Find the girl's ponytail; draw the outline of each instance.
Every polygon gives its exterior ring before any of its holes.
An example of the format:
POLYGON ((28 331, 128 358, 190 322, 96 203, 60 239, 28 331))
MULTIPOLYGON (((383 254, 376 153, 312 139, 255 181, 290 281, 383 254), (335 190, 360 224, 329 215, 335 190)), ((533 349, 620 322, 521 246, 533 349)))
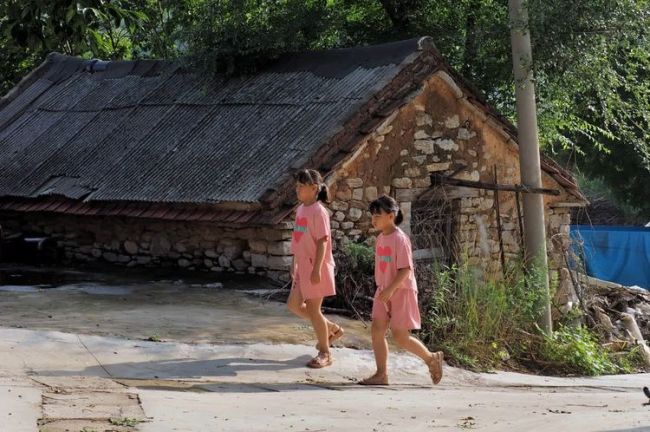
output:
POLYGON ((398 209, 395 219, 395 225, 399 226, 403 221, 403 214, 401 209, 398 209))
POLYGON ((327 204, 329 203, 329 188, 323 183, 321 183, 319 189, 318 195, 317 196, 317 200, 327 204))

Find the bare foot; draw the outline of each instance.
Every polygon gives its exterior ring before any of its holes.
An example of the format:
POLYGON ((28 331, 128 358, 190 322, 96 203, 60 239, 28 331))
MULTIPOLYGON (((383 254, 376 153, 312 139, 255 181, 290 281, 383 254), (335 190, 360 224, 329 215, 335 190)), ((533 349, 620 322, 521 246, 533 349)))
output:
POLYGON ((372 376, 358 382, 358 384, 363 385, 369 386, 378 385, 389 385, 388 377, 387 374, 381 374, 377 373, 372 376))

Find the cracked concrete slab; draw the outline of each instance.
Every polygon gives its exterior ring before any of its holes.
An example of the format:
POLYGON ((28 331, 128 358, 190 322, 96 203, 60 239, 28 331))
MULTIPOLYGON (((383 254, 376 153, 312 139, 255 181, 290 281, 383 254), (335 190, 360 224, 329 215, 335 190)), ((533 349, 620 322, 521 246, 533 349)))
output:
POLYGON ((136 426, 147 419, 142 409, 138 394, 130 391, 124 386, 111 380, 97 377, 50 377, 46 376, 32 379, 47 389, 42 392, 41 416, 38 422, 40 432, 101 431, 134 431, 136 426))

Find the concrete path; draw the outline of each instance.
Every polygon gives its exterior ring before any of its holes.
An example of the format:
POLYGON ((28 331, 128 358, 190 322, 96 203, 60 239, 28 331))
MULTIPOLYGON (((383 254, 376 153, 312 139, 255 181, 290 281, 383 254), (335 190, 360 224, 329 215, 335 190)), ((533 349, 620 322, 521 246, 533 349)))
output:
POLYGON ((391 387, 366 388, 356 385, 356 380, 374 372, 368 330, 360 322, 334 317, 347 328, 343 346, 334 349, 336 361, 332 368, 315 371, 303 367, 314 351, 310 325, 290 316, 283 304, 269 301, 266 281, 235 278, 223 281, 193 280, 191 275, 115 274, 81 272, 68 269, 0 268, 0 432, 111 432, 314 431, 423 431, 439 430, 524 431, 650 431, 650 407, 640 388, 650 384, 650 374, 576 379, 542 377, 511 373, 477 374, 446 366, 443 382, 433 389, 426 370, 418 359, 403 353, 390 353, 391 387), (143 341, 152 337, 165 342, 143 341), (261 297, 250 297, 249 292, 257 292, 261 297))
POLYGON ((477 374, 445 366, 445 379, 433 389, 424 366, 412 356, 399 353, 391 355, 392 387, 361 388, 353 382, 373 371, 371 351, 335 348, 336 364, 331 368, 315 371, 303 367, 314 349, 310 346, 291 344, 230 344, 224 345, 144 342, 118 338, 18 329, 0 329, 0 431, 39 431, 59 432, 68 427, 90 430, 191 431, 381 431, 414 430, 551 431, 650 431, 650 407, 645 406, 641 387, 650 383, 650 374, 571 379, 533 376, 511 373, 477 374))

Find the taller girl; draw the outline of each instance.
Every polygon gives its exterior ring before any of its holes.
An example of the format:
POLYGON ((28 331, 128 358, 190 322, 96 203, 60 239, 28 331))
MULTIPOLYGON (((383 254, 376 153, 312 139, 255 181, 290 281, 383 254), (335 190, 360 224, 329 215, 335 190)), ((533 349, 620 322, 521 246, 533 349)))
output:
POLYGON ((328 189, 319 173, 314 170, 302 169, 295 174, 297 199, 301 202, 297 210, 291 246, 294 257, 292 268, 293 286, 287 303, 289 309, 296 315, 311 322, 318 341, 317 348, 319 353, 306 366, 313 368, 322 368, 331 365, 333 360, 329 347, 333 340, 340 338, 343 334, 343 328, 327 320, 322 313, 321 308, 324 297, 336 295, 335 286, 330 223, 329 215, 322 203, 329 202, 328 189))

